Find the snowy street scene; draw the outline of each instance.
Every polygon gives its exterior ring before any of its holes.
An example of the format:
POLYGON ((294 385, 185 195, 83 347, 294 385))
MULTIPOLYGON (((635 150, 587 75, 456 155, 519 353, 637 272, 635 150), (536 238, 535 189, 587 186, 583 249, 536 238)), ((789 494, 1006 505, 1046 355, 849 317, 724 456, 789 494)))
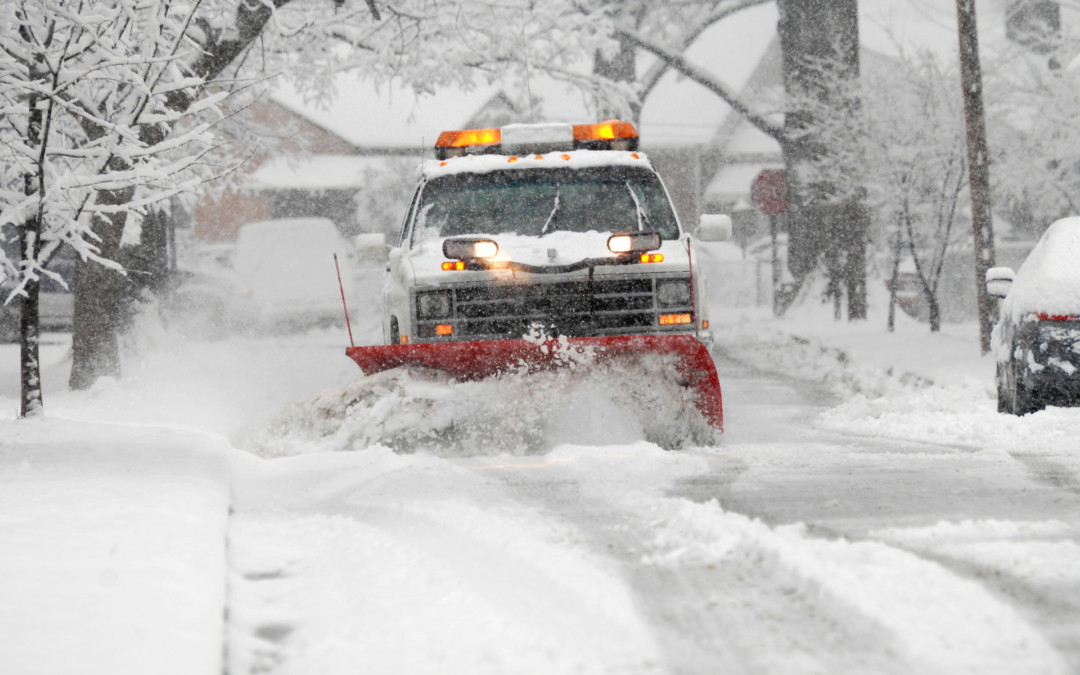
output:
POLYGON ((0 674, 217 675, 399 674, 1080 674, 1080 170, 1072 150, 1080 140, 1080 6, 1048 0, 685 0, 444 0, 83 0, 13 1, 0 8, 0 674))

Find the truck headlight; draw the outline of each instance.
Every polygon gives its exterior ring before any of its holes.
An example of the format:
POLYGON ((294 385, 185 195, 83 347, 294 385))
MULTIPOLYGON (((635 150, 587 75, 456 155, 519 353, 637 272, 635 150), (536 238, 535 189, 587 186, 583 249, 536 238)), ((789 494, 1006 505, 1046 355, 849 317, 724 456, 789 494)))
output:
POLYGON ((677 281, 665 281, 657 283, 656 297, 659 304, 666 306, 684 305, 689 304, 691 294, 689 282, 681 280, 677 281))
POLYGON ((495 241, 484 239, 448 239, 443 242, 443 253, 446 258, 462 260, 471 259, 483 259, 495 257, 498 252, 498 247, 495 241))
POLYGON ((608 247, 611 252, 616 254, 627 253, 639 253, 659 249, 661 246, 661 238, 658 233, 648 232, 640 232, 628 234, 619 234, 609 237, 608 242, 608 247))
POLYGON ((448 317, 451 313, 451 300, 449 292, 437 292, 418 295, 417 300, 417 311, 419 318, 426 319, 431 319, 448 317))

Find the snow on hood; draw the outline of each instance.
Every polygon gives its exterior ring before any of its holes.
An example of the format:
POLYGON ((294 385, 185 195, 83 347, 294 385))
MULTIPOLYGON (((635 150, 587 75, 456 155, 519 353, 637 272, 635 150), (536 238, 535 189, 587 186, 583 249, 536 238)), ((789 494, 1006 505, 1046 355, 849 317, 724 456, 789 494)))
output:
POLYGON ((1052 314, 1080 314, 1080 227, 1080 217, 1071 217, 1057 221, 1045 232, 1020 269, 1003 304, 1003 312, 1015 322, 1019 321, 1027 314, 1034 312, 1052 314))
POLYGON ((497 154, 477 155, 451 158, 444 160, 431 160, 423 162, 422 169, 424 177, 429 180, 439 177, 464 173, 474 173, 479 174, 502 170, 539 169, 549 168, 554 169, 565 168, 578 169, 605 166, 628 166, 649 168, 651 166, 646 155, 642 152, 580 150, 533 155, 529 154, 513 157, 497 154))

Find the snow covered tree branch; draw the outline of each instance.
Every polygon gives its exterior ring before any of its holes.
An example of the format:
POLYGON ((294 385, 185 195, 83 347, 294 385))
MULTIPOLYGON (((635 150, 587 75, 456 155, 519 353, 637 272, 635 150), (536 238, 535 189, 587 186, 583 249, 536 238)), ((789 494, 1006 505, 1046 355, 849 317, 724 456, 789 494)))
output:
MULTIPOLYGON (((158 148, 146 143, 146 130, 179 120, 185 112, 170 109, 168 102, 178 89, 197 82, 184 61, 189 52, 179 50, 190 24, 190 6, 165 0, 46 0, 5 4, 0 11, 0 100, 0 270, 5 281, 3 303, 19 302, 22 308, 20 329, 23 370, 22 415, 40 414, 42 406, 37 354, 37 305, 42 277, 66 284, 47 264, 64 247, 70 247, 81 261, 115 273, 123 271, 100 234, 101 223, 142 217, 148 208, 178 193, 194 189, 202 179, 194 159, 214 143, 206 121, 192 124, 158 148)), ((219 96, 210 98, 193 112, 212 113, 219 96)), ((101 288, 84 288, 85 293, 99 293, 101 288)))

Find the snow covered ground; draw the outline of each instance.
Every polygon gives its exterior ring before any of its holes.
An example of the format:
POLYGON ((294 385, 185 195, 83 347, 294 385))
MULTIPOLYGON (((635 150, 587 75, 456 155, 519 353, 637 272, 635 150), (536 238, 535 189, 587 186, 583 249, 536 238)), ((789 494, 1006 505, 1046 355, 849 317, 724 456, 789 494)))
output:
POLYGON ((889 335, 878 303, 866 324, 834 323, 824 307, 807 305, 778 321, 762 311, 713 308, 716 356, 724 391, 726 432, 720 444, 665 451, 649 440, 660 433, 602 380, 469 385, 407 374, 359 385, 341 331, 202 342, 182 339, 148 319, 126 350, 124 378, 78 394, 65 392, 68 344, 57 335, 44 350, 46 420, 16 421, 18 349, 0 349, 0 672, 127 672, 242 673, 381 672, 826 673, 1059 673, 1080 670, 1080 410, 1053 409, 1017 419, 995 413, 992 358, 980 357, 974 325, 947 326, 939 336, 903 316, 889 335))

